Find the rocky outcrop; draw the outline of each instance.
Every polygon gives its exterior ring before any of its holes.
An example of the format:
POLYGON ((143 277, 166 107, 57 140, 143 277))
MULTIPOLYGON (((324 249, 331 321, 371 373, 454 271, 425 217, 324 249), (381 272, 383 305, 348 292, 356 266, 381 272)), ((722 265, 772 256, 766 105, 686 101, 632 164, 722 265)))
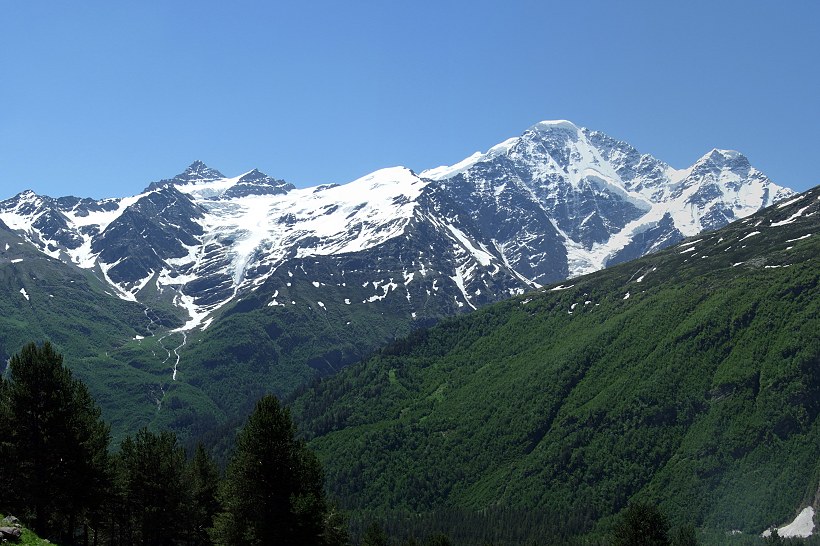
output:
POLYGON ((0 543, 14 543, 19 542, 22 536, 22 527, 18 519, 12 515, 0 520, 0 543))

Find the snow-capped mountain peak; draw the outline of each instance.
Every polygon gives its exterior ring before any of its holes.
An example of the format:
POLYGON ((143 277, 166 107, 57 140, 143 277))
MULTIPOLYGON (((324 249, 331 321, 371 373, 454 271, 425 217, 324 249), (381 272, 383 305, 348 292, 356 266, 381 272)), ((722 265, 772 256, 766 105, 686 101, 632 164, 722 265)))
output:
MULTIPOLYGON (((678 170, 602 133, 579 127, 568 120, 539 121, 520 136, 506 141, 484 154, 477 154, 455 165, 426 171, 421 175, 455 186, 465 205, 478 206, 489 216, 522 219, 515 209, 527 211, 533 229, 511 237, 506 246, 521 246, 529 239, 554 227, 567 253, 565 276, 575 276, 655 250, 705 229, 714 229, 790 195, 791 191, 775 185, 750 165, 748 159, 737 151, 713 149, 689 168, 678 170)), ((533 265, 533 255, 523 251, 510 262, 516 268, 533 265)), ((560 262, 561 256, 549 255, 545 250, 534 254, 542 261, 560 262)), ((541 282, 559 279, 550 276, 562 271, 554 269, 531 279, 541 282)), ((487 231, 502 229, 502 224, 492 223, 487 231)), ((525 248, 533 251, 532 241, 525 248)))
POLYGON ((507 154, 530 133, 543 134, 557 132, 563 132, 569 135, 576 135, 580 129, 570 121, 564 120, 546 120, 537 123, 528 128, 521 137, 513 137, 493 146, 485 152, 478 151, 458 163, 449 166, 444 165, 426 170, 420 173, 420 177, 436 180, 446 179, 461 173, 478 163, 491 160, 497 157, 507 154))
POLYGON ((747 176, 752 167, 747 157, 739 152, 734 150, 713 149, 696 161, 692 168, 696 172, 703 172, 710 171, 716 174, 722 171, 730 171, 742 176, 747 176))
POLYGON ((548 132, 553 132, 557 130, 568 132, 568 133, 577 135, 581 129, 572 122, 567 120, 543 120, 533 125, 528 129, 529 131, 548 132))
POLYGON ((192 164, 187 167, 184 172, 176 176, 175 179, 179 181, 194 182, 204 180, 212 180, 224 178, 224 175, 218 171, 209 167, 203 162, 199 160, 195 160, 192 164))
POLYGON ((187 167, 183 172, 170 179, 165 179, 151 183, 146 190, 151 190, 171 185, 179 187, 193 184, 196 185, 226 178, 223 174, 216 170, 209 167, 203 162, 199 160, 195 160, 192 164, 187 167))

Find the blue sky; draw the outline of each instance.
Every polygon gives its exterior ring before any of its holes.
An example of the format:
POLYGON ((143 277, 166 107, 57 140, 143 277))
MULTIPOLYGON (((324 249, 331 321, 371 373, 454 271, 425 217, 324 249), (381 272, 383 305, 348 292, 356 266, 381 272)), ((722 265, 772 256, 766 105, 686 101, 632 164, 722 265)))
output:
POLYGON ((453 163, 521 132, 541 119, 567 119, 622 139, 678 168, 688 166, 713 147, 738 149, 776 182, 801 191, 820 183, 817 156, 820 145, 820 2, 706 1, 668 2, 427 1, 195 2, 70 2, 0 2, 0 199, 30 188, 41 194, 101 197, 133 195, 155 180, 175 175, 197 158, 231 176, 255 168, 302 186, 352 180, 379 168, 402 164, 417 170, 453 163))

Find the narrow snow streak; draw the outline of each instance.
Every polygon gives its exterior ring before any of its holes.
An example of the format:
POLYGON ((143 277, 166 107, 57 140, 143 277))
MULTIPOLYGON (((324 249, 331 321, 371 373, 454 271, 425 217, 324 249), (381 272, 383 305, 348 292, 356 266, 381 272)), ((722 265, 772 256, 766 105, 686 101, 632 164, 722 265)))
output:
POLYGON ((176 381, 177 373, 181 357, 179 351, 186 345, 187 341, 187 332, 182 331, 183 339, 180 345, 173 349, 173 352, 176 358, 173 368, 172 381, 176 381))
POLYGON ((807 234, 800 237, 786 241, 786 243, 790 243, 805 239, 811 237, 812 234, 807 234))
POLYGON ((769 225, 772 227, 777 227, 794 223, 798 219, 804 215, 805 211, 811 207, 811 204, 799 210, 791 216, 785 220, 778 222, 774 222, 769 225))

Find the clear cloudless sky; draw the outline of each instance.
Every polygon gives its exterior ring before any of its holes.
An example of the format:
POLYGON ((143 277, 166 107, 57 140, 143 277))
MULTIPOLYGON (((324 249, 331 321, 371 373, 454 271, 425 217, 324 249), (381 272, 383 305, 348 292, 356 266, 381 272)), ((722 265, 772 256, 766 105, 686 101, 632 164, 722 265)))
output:
POLYGON ((679 169, 688 166, 713 147, 738 149, 775 182, 801 191, 820 183, 820 2, 812 0, 562 1, 332 0, 292 1, 28 1, 0 0, 0 200, 30 187, 39 194, 103 197, 135 195, 152 181, 176 175, 196 158, 232 177, 254 168, 301 186, 350 181, 382 167, 405 165, 417 171, 457 161, 515 135, 542 119, 566 119, 626 141, 679 169))

